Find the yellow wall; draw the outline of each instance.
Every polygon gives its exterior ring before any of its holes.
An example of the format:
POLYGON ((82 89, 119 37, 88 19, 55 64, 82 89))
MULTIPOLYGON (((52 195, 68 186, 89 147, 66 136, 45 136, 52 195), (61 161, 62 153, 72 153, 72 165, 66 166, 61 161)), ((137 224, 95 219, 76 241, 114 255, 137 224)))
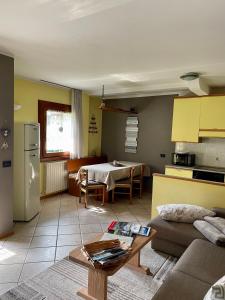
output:
MULTIPOLYGON (((22 105, 22 109, 15 111, 14 118, 14 122, 38 122, 38 100, 43 100, 61 103, 66 104, 70 104, 70 91, 69 89, 52 86, 47 84, 25 79, 20 78, 16 76, 14 83, 14 100, 16 104, 22 105)), ((92 104, 92 101, 90 96, 83 92, 82 96, 83 134, 83 150, 82 156, 88 156, 93 151, 93 147, 97 149, 97 154, 100 154, 101 150, 101 110, 98 110, 96 114, 98 116, 98 120, 99 132, 93 141, 89 142, 89 138, 92 139, 88 132, 90 113, 95 112, 96 108, 95 104, 99 101, 96 97, 92 104)), ((44 171, 43 164, 41 164, 40 177, 41 193, 43 190, 44 184, 43 180, 44 176, 44 171)))
POLYGON ((99 108, 99 107, 101 103, 101 99, 97 97, 90 97, 89 110, 89 123, 90 121, 92 116, 95 116, 96 119, 97 133, 89 133, 88 148, 88 154, 91 155, 100 155, 101 153, 101 145, 102 125, 102 112, 99 108))
POLYGON ((181 204, 192 204, 202 206, 208 208, 217 207, 221 207, 225 208, 225 184, 218 185, 205 183, 186 179, 173 178, 164 175, 160 176, 153 176, 153 184, 152 207, 152 218, 158 215, 156 207, 163 204, 168 204, 172 203, 181 204))

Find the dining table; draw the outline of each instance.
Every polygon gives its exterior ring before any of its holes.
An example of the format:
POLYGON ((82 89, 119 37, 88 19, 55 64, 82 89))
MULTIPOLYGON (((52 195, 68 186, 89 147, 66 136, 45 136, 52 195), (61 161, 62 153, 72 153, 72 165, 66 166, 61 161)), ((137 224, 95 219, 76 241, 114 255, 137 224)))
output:
MULTIPOLYGON (((130 173, 130 167, 134 168, 134 176, 139 175, 141 172, 141 166, 145 164, 143 163, 137 162, 121 161, 117 161, 117 163, 115 166, 112 162, 90 165, 82 166, 79 170, 77 174, 77 179, 79 182, 80 176, 81 169, 82 170, 88 170, 88 180, 104 183, 106 186, 106 191, 107 193, 115 188, 115 181, 123 179, 128 178, 130 173)), ((108 197, 108 195, 106 195, 106 200, 108 197)))

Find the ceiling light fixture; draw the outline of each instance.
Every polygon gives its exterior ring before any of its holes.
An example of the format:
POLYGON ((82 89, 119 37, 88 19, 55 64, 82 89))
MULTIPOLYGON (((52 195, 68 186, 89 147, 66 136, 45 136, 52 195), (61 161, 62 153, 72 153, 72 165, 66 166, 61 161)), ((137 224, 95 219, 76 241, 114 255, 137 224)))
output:
POLYGON ((195 72, 189 72, 185 74, 180 76, 180 79, 187 81, 191 81, 196 79, 199 78, 199 73, 195 72))

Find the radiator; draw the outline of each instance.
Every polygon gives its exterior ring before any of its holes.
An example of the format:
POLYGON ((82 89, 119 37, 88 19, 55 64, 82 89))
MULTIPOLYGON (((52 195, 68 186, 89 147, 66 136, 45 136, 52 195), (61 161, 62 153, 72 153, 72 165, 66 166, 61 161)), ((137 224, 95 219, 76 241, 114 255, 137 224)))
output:
POLYGON ((65 190, 67 189, 67 178, 66 161, 58 161, 56 162, 51 162, 45 163, 45 194, 49 194, 65 190))

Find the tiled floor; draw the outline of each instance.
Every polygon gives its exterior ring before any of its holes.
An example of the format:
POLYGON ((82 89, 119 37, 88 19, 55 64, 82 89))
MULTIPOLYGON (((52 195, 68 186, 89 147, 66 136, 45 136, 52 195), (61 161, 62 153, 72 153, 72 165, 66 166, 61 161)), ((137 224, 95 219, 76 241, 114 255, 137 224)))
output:
POLYGON ((134 198, 131 206, 126 199, 118 199, 114 204, 108 203, 103 207, 100 206, 100 202, 96 201, 90 202, 88 210, 83 205, 78 203, 78 199, 67 194, 63 194, 55 197, 49 198, 42 202, 42 206, 41 213, 31 221, 27 223, 16 223, 14 228, 15 234, 5 240, 0 240, 0 294, 24 280, 31 277, 45 269, 51 265, 56 261, 61 259, 67 255, 72 249, 94 237, 98 233, 104 232, 111 220, 129 221, 138 222, 142 224, 147 224, 150 218, 151 196, 148 194, 144 195, 142 199, 134 198))

